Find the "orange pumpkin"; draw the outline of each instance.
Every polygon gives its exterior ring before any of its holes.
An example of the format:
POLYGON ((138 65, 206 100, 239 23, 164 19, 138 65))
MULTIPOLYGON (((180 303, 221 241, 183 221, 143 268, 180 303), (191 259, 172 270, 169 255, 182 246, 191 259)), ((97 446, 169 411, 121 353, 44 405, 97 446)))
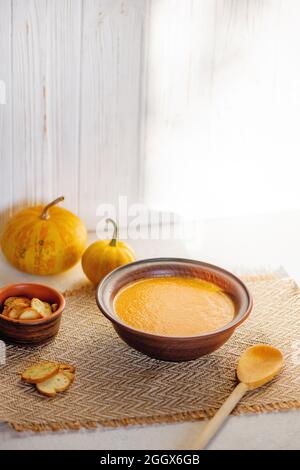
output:
POLYGON ((86 246, 87 234, 85 227, 79 218, 67 210, 56 206, 57 203, 63 201, 65 197, 59 197, 45 207, 41 206, 37 206, 24 209, 19 212, 9 220, 4 229, 1 241, 1 247, 4 254, 8 261, 19 270, 38 275, 50 275, 60 273, 72 267, 79 261, 86 246))
POLYGON ((111 271, 118 267, 126 264, 135 260, 135 255, 131 247, 123 241, 118 240, 118 228, 116 223, 111 219, 107 219, 107 222, 113 223, 114 229, 112 240, 100 240, 93 243, 87 248, 82 257, 82 267, 85 274, 90 281, 95 285, 96 285, 111 271))

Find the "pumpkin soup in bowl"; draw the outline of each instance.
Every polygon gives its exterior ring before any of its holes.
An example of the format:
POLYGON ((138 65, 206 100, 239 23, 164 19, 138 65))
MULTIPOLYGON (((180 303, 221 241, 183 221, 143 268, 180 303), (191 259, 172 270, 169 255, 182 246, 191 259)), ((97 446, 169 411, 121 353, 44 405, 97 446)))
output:
POLYGON ((247 288, 241 280, 233 274, 219 267, 200 261, 177 258, 157 258, 137 261, 116 269, 106 276, 99 285, 96 292, 96 300, 100 310, 112 324, 117 333, 128 345, 141 352, 155 358, 170 361, 185 361, 195 359, 219 348, 228 340, 235 330, 248 316, 252 307, 252 298, 247 288))
POLYGON ((114 308, 118 316, 127 324, 137 329, 158 335, 175 336, 191 336, 210 332, 218 329, 229 323, 235 316, 235 307, 233 301, 220 287, 210 282, 201 279, 172 276, 170 277, 157 277, 144 279, 131 283, 118 293, 114 301, 114 308))

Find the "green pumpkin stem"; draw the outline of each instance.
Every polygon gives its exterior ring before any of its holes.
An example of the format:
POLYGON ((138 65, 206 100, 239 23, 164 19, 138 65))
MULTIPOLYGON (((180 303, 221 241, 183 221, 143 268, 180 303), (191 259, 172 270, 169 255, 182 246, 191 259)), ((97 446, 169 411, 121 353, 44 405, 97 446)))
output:
POLYGON ((112 219, 111 218, 107 218, 106 221, 107 224, 110 223, 113 225, 114 229, 113 236, 109 244, 110 246, 115 247, 117 243, 118 235, 118 226, 116 222, 112 219))
POLYGON ((59 203, 60 202, 64 201, 64 196, 60 196, 45 206, 42 212, 40 217, 42 220, 46 220, 49 218, 49 214, 48 212, 51 207, 59 203))

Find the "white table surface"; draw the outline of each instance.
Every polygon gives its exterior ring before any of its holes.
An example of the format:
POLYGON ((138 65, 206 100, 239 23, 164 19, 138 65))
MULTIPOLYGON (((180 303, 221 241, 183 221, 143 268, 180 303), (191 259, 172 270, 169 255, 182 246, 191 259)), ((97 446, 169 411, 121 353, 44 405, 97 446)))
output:
MULTIPOLYGON (((276 270, 281 266, 300 284, 300 212, 293 211, 266 215, 204 221, 199 232, 192 240, 144 240, 130 241, 139 258, 170 256, 194 258, 214 263, 237 272, 245 270, 250 271, 276 270)), ((100 428, 89 431, 46 433, 17 433, 4 424, 0 424, 0 449, 188 449, 195 435, 205 423, 202 422, 144 426, 137 426, 115 429, 100 428)), ((222 429, 210 444, 209 449, 300 449, 300 410, 233 417, 229 418, 222 429)), ((22 274, 9 266, 0 255, 0 286, 12 282, 27 281, 32 282, 39 278, 22 274)), ((62 290, 83 278, 80 264, 67 274, 42 279, 45 282, 62 290)))

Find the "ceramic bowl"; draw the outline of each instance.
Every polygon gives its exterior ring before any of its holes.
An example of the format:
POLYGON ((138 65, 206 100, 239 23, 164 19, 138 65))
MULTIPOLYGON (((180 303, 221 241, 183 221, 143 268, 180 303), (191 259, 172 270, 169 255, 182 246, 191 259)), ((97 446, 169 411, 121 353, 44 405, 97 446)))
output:
POLYGON ((65 305, 65 299, 58 291, 45 285, 33 283, 20 283, 10 285, 0 288, 0 310, 2 311, 5 299, 12 296, 24 296, 30 298, 36 297, 51 304, 58 304, 57 310, 49 317, 36 320, 19 320, 11 319, 0 314, 0 338, 10 342, 26 344, 37 344, 46 342, 51 338, 56 335, 59 329, 61 318, 65 305))
POLYGON ((118 335, 131 347, 151 357, 169 361, 185 361, 192 360, 209 353, 221 347, 230 337, 238 326, 246 320, 252 308, 252 298, 247 288, 241 280, 233 274, 217 266, 199 261, 176 258, 159 258, 157 259, 148 259, 134 262, 118 268, 105 277, 98 287, 96 293, 96 300, 100 310, 112 323, 118 335), (113 307, 114 298, 121 289, 131 282, 151 277, 160 277, 163 276, 175 276, 199 278, 214 283, 223 289, 232 299, 235 305, 235 318, 229 323, 215 331, 194 336, 163 336, 136 329, 124 323, 116 314, 113 307))

